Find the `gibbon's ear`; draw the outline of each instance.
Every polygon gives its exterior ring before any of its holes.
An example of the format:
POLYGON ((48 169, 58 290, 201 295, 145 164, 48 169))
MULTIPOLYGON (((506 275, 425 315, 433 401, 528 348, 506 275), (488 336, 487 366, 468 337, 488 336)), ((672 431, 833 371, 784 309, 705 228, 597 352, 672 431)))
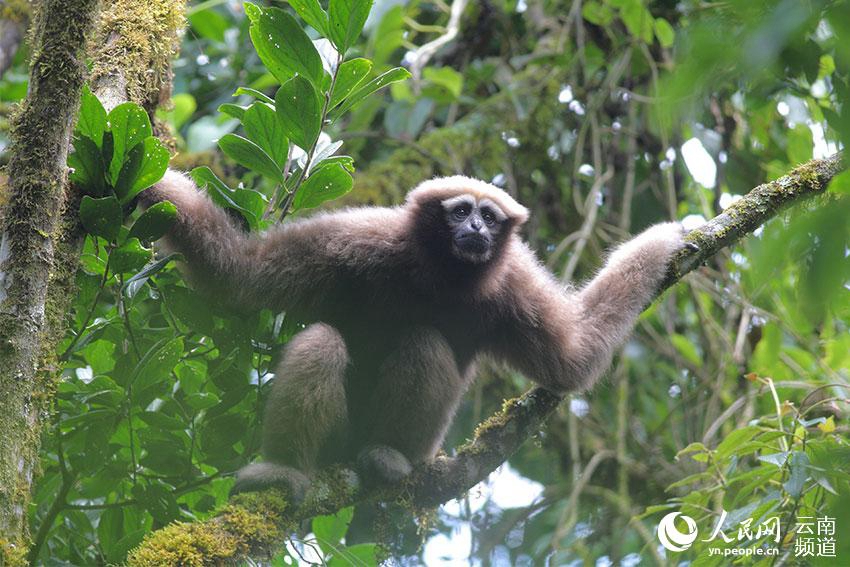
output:
POLYGON ((527 221, 529 214, 528 210, 502 189, 486 182, 464 176, 459 175, 432 179, 423 182, 409 192, 405 204, 421 205, 427 201, 437 200, 441 201, 461 195, 472 195, 477 200, 487 198, 494 202, 509 218, 514 226, 519 226, 527 221))

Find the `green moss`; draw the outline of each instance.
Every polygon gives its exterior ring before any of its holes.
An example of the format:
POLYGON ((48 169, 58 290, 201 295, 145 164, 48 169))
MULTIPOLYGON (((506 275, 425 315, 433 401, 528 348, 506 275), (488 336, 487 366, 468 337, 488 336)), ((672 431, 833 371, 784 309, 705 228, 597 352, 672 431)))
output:
POLYGON ((288 533, 295 529, 295 524, 287 520, 284 514, 288 507, 287 500, 280 491, 274 489, 255 493, 239 494, 213 518, 204 522, 192 523, 177 522, 148 535, 138 547, 129 554, 127 562, 129 566, 147 567, 175 565, 188 566, 217 565, 224 563, 235 563, 238 559, 250 555, 260 555, 280 544, 288 533))
POLYGON ((22 567, 28 564, 26 558, 28 546, 26 543, 20 541, 16 542, 11 541, 4 538, 0 538, 0 565, 7 567, 22 567))
POLYGON ((183 27, 185 1, 151 0, 147 2, 132 0, 115 0, 102 12, 98 36, 94 40, 93 68, 91 75, 92 84, 120 69, 126 81, 127 99, 142 104, 151 114, 160 104, 169 102, 171 94, 171 83, 170 60, 179 47, 178 31, 183 27))
POLYGON ((28 21, 30 14, 30 2, 26 0, 6 0, 0 8, 0 18, 18 23, 24 23, 28 21))
MULTIPOLYGON (((475 429, 473 439, 477 440, 485 436, 494 429, 502 429, 512 423, 511 417, 511 413, 513 409, 520 406, 526 399, 522 397, 517 397, 504 400, 500 411, 494 414, 479 424, 475 429)), ((474 445, 468 444, 464 448, 471 449, 474 445)))
POLYGON ((127 565, 142 567, 161 567, 175 565, 194 567, 219 564, 236 558, 243 547, 235 536, 224 529, 222 525, 216 522, 205 522, 203 523, 175 523, 146 536, 141 545, 128 555, 127 565))

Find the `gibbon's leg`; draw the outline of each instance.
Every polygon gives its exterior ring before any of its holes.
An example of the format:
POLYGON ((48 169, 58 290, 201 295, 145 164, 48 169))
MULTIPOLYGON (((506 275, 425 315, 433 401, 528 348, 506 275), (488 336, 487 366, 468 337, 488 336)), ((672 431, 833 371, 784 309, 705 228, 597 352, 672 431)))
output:
POLYGON ((307 475, 317 468, 319 454, 325 444, 347 428, 347 410, 344 382, 345 369, 350 361, 344 339, 334 327, 317 322, 295 336, 286 346, 282 361, 278 368, 264 414, 263 451, 265 462, 252 464, 239 471, 232 493, 257 490, 274 486, 286 489, 294 501, 301 501, 310 483, 307 475))
POLYGON ((369 445, 358 455, 358 466, 366 481, 397 482, 409 474, 413 464, 432 459, 439 449, 468 382, 459 372, 453 351, 443 336, 434 329, 418 328, 402 338, 397 349, 379 368, 379 383, 374 396, 379 402, 369 437, 369 445))

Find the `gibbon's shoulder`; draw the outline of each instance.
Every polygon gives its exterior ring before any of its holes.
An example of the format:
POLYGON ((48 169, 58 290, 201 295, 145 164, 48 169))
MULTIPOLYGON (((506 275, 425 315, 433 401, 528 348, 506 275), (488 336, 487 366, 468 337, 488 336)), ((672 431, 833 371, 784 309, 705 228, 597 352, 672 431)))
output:
POLYGON ((496 186, 481 180, 459 175, 447 177, 439 177, 422 182, 408 193, 406 200, 406 206, 415 208, 430 200, 443 200, 460 195, 472 195, 478 200, 486 198, 491 200, 519 225, 524 223, 528 219, 529 211, 509 194, 496 186))
POLYGON ((399 207, 360 206, 335 210, 318 212, 307 217, 296 219, 279 226, 276 230, 296 232, 303 231, 313 232, 318 230, 330 237, 359 239, 391 238, 403 230, 405 223, 405 215, 403 210, 399 207))
POLYGON ((282 246, 290 250, 292 242, 297 242, 302 254, 313 263, 324 263, 349 266, 356 271, 366 270, 378 264, 397 263, 397 256, 404 256, 408 241, 405 229, 407 224, 405 211, 399 207, 383 207, 365 206, 332 211, 320 212, 308 217, 290 221, 271 229, 265 236, 263 245, 271 249, 282 246))

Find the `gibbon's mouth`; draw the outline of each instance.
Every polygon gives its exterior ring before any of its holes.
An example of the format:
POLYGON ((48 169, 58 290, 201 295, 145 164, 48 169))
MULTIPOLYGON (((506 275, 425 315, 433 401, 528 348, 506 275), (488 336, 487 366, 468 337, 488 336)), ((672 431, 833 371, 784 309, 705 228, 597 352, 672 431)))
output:
POLYGON ((476 233, 471 233, 460 236, 457 240, 457 244, 460 249, 466 253, 483 254, 489 250, 490 246, 490 239, 483 235, 476 233))

